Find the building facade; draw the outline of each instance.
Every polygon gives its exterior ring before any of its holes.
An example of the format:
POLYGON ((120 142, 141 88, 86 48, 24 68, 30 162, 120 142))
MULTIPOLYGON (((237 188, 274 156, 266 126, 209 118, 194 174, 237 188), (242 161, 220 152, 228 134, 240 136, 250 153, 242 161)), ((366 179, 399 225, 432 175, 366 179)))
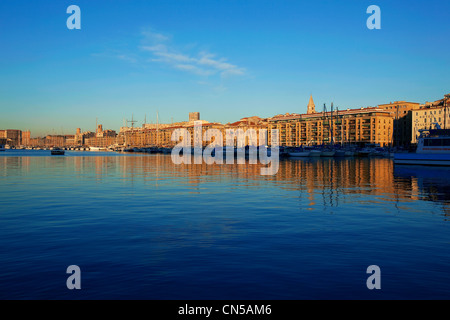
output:
POLYGON ((16 130, 9 129, 5 130, 0 130, 0 139, 4 139, 8 145, 14 147, 22 145, 22 131, 20 130, 16 130))
POLYGON ((414 110, 420 109, 420 105, 419 103, 403 101, 396 101, 386 104, 378 105, 378 108, 386 110, 391 112, 394 120, 393 125, 393 145, 399 147, 399 146, 406 147, 410 145, 412 140, 412 115, 414 110))
POLYGON ((24 146, 30 146, 31 140, 31 133, 28 129, 28 131, 23 131, 22 134, 22 143, 20 143, 24 146))
POLYGON ((190 112, 189 115, 189 122, 198 121, 200 120, 200 113, 198 112, 190 112))
POLYGON ((298 146, 337 145, 355 145, 378 144, 381 146, 387 146, 392 145, 393 131, 393 118, 391 112, 378 108, 363 108, 359 109, 348 109, 344 111, 326 112, 300 115, 298 114, 291 114, 279 115, 269 119, 269 137, 272 129, 278 129, 281 146, 298 146))
POLYGON ((411 144, 416 144, 421 130, 435 129, 435 128, 439 127, 443 129, 450 129, 450 94, 446 94, 443 99, 432 102, 428 102, 420 106, 420 109, 412 111, 412 115, 411 136, 412 137, 411 144))

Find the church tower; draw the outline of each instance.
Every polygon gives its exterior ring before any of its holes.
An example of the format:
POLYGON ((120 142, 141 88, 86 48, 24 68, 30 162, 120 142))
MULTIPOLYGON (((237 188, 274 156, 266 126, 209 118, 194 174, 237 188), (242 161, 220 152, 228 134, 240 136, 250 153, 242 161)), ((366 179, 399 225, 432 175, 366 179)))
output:
POLYGON ((307 108, 307 114, 311 114, 316 112, 315 109, 315 105, 311 94, 310 98, 307 108))

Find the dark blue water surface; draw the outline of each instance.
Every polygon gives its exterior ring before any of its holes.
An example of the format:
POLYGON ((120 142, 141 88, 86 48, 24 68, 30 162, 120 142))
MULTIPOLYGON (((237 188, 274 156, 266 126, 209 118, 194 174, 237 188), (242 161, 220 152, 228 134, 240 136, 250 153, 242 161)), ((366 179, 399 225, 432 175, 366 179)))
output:
POLYGON ((68 152, 62 157, 50 156, 48 151, 7 151, 0 154, 0 299, 450 299, 450 169, 444 168, 397 167, 388 159, 322 159, 282 160, 277 176, 260 176, 260 165, 173 165, 170 155, 127 155, 114 153, 68 152), (377 264, 381 270, 381 290, 368 290, 366 268, 377 264), (67 290, 68 265, 78 265, 81 269, 81 290, 67 290))

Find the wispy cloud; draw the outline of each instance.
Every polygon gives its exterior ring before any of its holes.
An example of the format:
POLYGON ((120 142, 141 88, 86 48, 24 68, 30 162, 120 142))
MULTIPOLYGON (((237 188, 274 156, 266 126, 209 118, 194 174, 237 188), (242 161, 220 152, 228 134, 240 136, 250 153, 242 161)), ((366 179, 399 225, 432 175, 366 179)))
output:
POLYGON ((214 54, 203 51, 193 54, 178 50, 172 42, 172 37, 149 30, 142 31, 142 45, 139 47, 142 52, 151 54, 147 61, 155 63, 164 63, 174 69, 198 75, 205 76, 220 75, 220 77, 237 76, 242 76, 247 71, 243 68, 228 62, 226 58, 221 58, 214 54))
POLYGON ((123 54, 118 54, 120 55, 116 55, 116 56, 118 59, 133 63, 136 63, 137 62, 137 58, 134 57, 129 55, 123 54))

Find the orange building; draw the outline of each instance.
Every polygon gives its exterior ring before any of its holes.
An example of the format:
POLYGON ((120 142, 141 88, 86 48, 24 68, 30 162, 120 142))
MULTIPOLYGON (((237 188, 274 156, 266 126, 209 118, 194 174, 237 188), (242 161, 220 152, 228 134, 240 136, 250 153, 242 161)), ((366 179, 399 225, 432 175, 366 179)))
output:
POLYGON ((16 130, 9 129, 5 130, 0 130, 0 139, 6 139, 6 144, 16 147, 16 146, 20 146, 22 143, 22 131, 20 130, 16 130))
POLYGON ((22 145, 26 146, 30 146, 31 138, 31 132, 29 131, 23 131, 22 134, 22 145))
POLYGON ((311 96, 308 106, 308 110, 309 114, 292 114, 278 115, 268 119, 269 137, 272 129, 278 129, 281 146, 301 146, 322 145, 337 144, 344 145, 351 144, 355 145, 378 144, 381 146, 387 146, 392 145, 393 129, 393 118, 391 112, 380 108, 367 108, 340 110, 325 112, 315 112, 314 104, 311 96))
POLYGON ((420 103, 401 101, 396 101, 388 104, 384 104, 378 105, 378 108, 386 110, 391 112, 394 120, 393 125, 393 136, 394 146, 409 146, 412 140, 412 111, 420 109, 420 103))

